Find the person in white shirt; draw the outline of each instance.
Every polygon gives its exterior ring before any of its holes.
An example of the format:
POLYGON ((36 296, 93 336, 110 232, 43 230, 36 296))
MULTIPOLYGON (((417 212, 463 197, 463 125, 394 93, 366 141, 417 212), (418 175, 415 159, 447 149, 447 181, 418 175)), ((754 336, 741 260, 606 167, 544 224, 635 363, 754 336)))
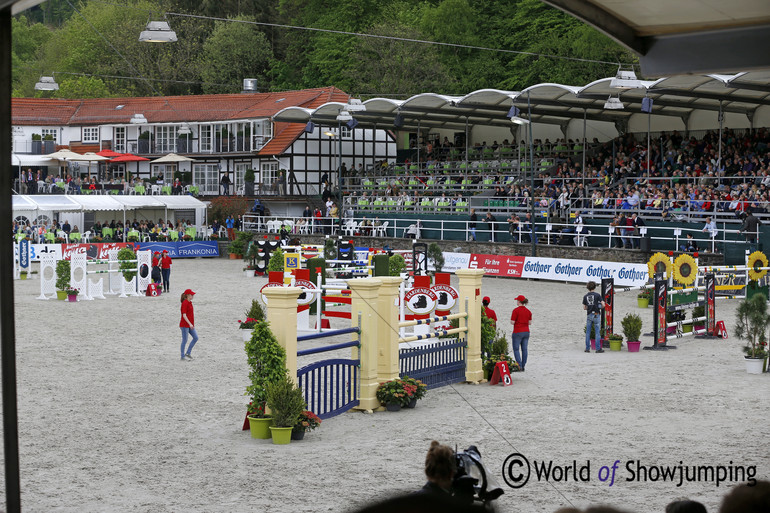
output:
POLYGON ((718 232, 716 223, 711 217, 707 217, 705 227, 701 230, 704 232, 709 232, 710 236, 713 238, 717 236, 718 232))

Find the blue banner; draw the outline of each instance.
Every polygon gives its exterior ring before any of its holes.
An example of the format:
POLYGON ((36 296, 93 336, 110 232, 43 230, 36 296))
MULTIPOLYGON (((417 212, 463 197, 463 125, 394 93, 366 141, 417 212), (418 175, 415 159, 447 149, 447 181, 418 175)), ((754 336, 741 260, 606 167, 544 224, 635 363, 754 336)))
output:
POLYGON ((19 243, 19 264, 21 268, 25 270, 29 268, 30 260, 30 242, 25 239, 21 239, 19 243))
POLYGON ((218 241, 179 241, 177 242, 149 242, 135 243, 136 250, 148 250, 162 252, 167 249, 169 256, 173 258, 217 257, 219 256, 218 241))

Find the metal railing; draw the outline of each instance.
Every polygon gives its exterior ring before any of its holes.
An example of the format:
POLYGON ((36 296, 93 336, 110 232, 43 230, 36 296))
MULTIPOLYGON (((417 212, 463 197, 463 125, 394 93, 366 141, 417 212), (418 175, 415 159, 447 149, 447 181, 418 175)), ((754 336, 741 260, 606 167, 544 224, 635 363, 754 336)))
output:
MULTIPOLYGON (((371 218, 356 216, 343 219, 341 231, 338 220, 329 218, 314 218, 244 215, 242 228, 247 231, 264 232, 279 234, 281 226, 286 226, 290 236, 310 235, 371 236, 386 238, 407 238, 437 240, 518 243, 531 243, 532 229, 527 221, 495 220, 491 225, 482 219, 473 223, 467 219, 438 219, 422 220, 381 217, 371 218), (471 229, 471 224, 476 224, 475 229, 471 229)), ((566 240, 569 245, 585 247, 624 247, 639 248, 642 238, 649 238, 662 251, 680 251, 687 248, 687 233, 692 233, 694 241, 700 251, 720 252, 728 244, 753 244, 746 237, 759 241, 761 232, 747 234, 724 224, 711 232, 701 228, 688 228, 673 226, 646 226, 635 228, 590 224, 577 225, 573 224, 538 220, 534 222, 536 244, 564 245, 566 240)))

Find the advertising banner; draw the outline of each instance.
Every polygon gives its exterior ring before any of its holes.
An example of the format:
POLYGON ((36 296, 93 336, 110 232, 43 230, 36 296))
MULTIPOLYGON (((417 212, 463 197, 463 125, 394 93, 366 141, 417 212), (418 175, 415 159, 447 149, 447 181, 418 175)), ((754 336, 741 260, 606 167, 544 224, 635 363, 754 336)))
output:
POLYGON ((647 264, 637 264, 554 258, 526 257, 520 277, 542 279, 558 281, 583 282, 593 281, 600 283, 603 278, 614 278, 616 286, 637 286, 646 284, 648 280, 647 264))
POLYGON ((469 267, 477 269, 486 269, 485 275, 517 278, 522 277, 522 270, 528 257, 520 256, 492 255, 488 254, 472 254, 470 257, 469 267))
POLYGON ((177 242, 144 242, 135 244, 137 249, 163 252, 163 250, 168 250, 170 257, 175 258, 215 257, 219 257, 218 241, 179 241, 177 242))
POLYGON ((57 259, 63 259, 68 260, 73 253, 85 252, 90 259, 108 259, 110 250, 115 249, 119 249, 127 246, 134 247, 133 243, 80 243, 76 244, 32 244, 30 250, 30 261, 39 261, 42 255, 55 255, 57 259))

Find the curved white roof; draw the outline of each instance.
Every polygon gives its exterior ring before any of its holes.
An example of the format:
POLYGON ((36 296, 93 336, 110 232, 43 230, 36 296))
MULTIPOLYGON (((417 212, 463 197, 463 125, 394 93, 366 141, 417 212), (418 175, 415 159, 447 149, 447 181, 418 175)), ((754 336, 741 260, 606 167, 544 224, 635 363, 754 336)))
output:
MULTIPOLYGON (((397 115, 403 118, 403 129, 413 130, 418 127, 462 129, 467 125, 478 125, 510 127, 511 123, 506 116, 511 106, 515 104, 521 111, 521 117, 528 118, 528 101, 532 122, 562 125, 572 119, 582 119, 629 124, 634 117, 647 115, 640 110, 644 96, 653 98, 653 115, 678 119, 672 124, 679 126, 695 111, 735 113, 752 120, 757 109, 770 105, 770 70, 724 75, 677 76, 648 81, 640 80, 635 89, 616 89, 611 87, 613 77, 603 78, 582 86, 547 83, 536 84, 519 91, 508 91, 493 89, 481 89, 462 96, 450 96, 433 93, 418 94, 405 100, 375 98, 365 101, 366 111, 352 113, 362 127, 391 128, 397 115), (610 96, 618 97, 624 105, 624 110, 608 110, 603 107, 610 96)), ((278 121, 305 123, 310 121, 329 126, 337 125, 336 116, 346 105, 333 101, 314 109, 290 107, 277 113, 274 119, 278 121)))

